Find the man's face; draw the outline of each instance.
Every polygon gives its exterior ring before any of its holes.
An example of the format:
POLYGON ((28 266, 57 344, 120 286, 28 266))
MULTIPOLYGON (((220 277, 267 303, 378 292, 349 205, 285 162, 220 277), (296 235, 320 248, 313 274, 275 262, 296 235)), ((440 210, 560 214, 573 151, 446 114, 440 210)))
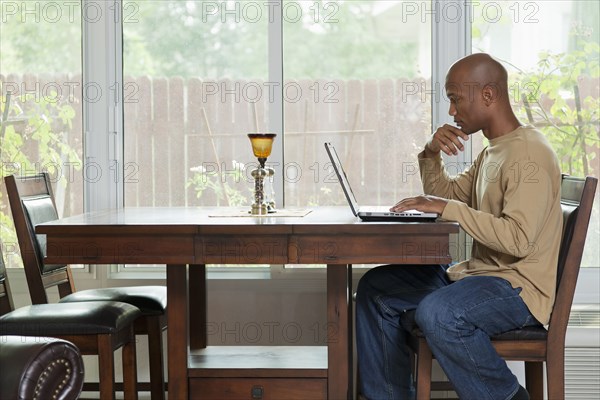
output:
POLYGON ((451 72, 448 74, 445 87, 447 96, 450 102, 449 115, 453 117, 456 125, 464 132, 470 135, 482 129, 485 109, 483 106, 483 100, 480 86, 477 82, 473 82, 463 77, 459 70, 458 72, 451 72))

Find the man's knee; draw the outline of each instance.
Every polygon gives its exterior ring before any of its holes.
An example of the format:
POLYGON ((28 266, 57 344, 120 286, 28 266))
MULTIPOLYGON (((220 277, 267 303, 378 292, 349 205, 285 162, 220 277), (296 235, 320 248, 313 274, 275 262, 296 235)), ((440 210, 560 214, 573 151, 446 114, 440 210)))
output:
POLYGON ((357 304, 357 308, 360 304, 364 304, 370 298, 373 291, 374 291, 373 282, 373 278, 375 274, 373 272, 377 269, 371 269, 364 274, 358 282, 355 300, 357 304))
POLYGON ((439 295, 439 291, 435 291, 423 299, 419 304, 415 314, 415 321, 427 337, 433 334, 439 329, 450 324, 455 324, 456 322, 454 311, 443 297, 439 295))
POLYGON ((385 282, 388 278, 385 276, 389 274, 387 267, 377 267, 369 270, 365 273, 359 281, 357 286, 356 301, 362 301, 369 297, 372 294, 379 294, 381 291, 381 282, 385 282))

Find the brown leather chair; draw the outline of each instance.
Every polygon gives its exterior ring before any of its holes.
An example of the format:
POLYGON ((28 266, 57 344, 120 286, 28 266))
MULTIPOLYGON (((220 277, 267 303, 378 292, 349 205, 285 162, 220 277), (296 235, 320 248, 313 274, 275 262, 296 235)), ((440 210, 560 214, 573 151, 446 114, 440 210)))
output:
POLYGON ((0 399, 32 399, 53 398, 67 400, 77 400, 81 392, 84 380, 84 368, 82 356, 78 348, 73 344, 64 340, 46 337, 0 336, 0 395, 0 399))
MULTIPOLYGON (((114 399, 115 390, 114 367, 114 351, 122 347, 124 394, 126 399, 137 399, 136 383, 137 379, 135 337, 133 327, 134 322, 141 314, 138 308, 125 303, 100 301, 83 303, 61 304, 43 304, 27 306, 14 310, 10 289, 4 263, 0 251, 0 336, 17 336, 34 337, 41 342, 45 336, 64 340, 73 344, 85 355, 98 355, 100 380, 99 389, 101 399, 114 399)), ((44 365, 42 375, 36 377, 41 367, 37 365, 21 364, 24 360, 2 369, 2 386, 0 393, 8 395, 0 398, 46 399, 59 398, 58 394, 72 386, 80 391, 83 379, 83 367, 73 363, 70 357, 63 357, 60 365, 44 365), (13 396, 11 387, 24 397, 13 396), (67 368, 65 362, 72 367, 67 368), (18 364, 21 368, 15 369, 18 364)), ((4 347, 5 343, 0 341, 2 361, 1 365, 8 364, 7 358, 18 357, 15 353, 4 347)), ((21 351, 23 357, 50 350, 43 346, 21 351)))
MULTIPOLYGON (((528 327, 511 331, 492 337, 492 342, 499 355, 508 360, 525 361, 526 387, 532 399, 543 399, 543 363, 546 362, 548 398, 552 400, 564 399, 564 352, 566 331, 581 261, 598 179, 592 177, 578 178, 563 176, 561 188, 561 203, 564 221, 558 264, 556 296, 548 328, 541 327, 528 327)), ((416 357, 416 388, 418 400, 430 399, 432 383, 431 379, 432 355, 425 338, 414 319, 415 311, 409 311, 402 316, 401 323, 411 334, 408 340, 410 346, 416 357)), ((441 390, 452 389, 441 382, 433 382, 441 390)))
POLYGON ((75 303, 93 301, 118 301, 133 305, 140 309, 142 315, 135 322, 135 334, 148 336, 150 369, 150 388, 152 399, 164 399, 165 386, 164 381, 162 331, 167 327, 166 311, 167 301, 166 286, 117 287, 76 291, 69 265, 48 265, 43 262, 46 252, 46 242, 45 235, 35 235, 36 225, 58 219, 51 183, 47 173, 20 177, 12 176, 5 177, 8 196, 26 274, 32 304, 48 304, 46 289, 57 286, 61 303, 75 303))

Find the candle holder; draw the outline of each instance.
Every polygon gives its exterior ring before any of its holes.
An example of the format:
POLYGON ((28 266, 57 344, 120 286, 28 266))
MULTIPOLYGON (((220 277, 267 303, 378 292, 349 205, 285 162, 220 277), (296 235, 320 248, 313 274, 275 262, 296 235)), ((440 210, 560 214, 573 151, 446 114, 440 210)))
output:
POLYGON ((273 198, 270 202, 265 201, 264 184, 265 178, 272 179, 275 171, 271 168, 266 168, 265 164, 268 157, 271 154, 272 146, 276 134, 268 133, 250 133, 248 136, 251 142, 254 155, 258 159, 259 167, 250 172, 255 181, 254 190, 254 202, 251 207, 250 213, 256 215, 262 215, 275 212, 275 203, 273 198))

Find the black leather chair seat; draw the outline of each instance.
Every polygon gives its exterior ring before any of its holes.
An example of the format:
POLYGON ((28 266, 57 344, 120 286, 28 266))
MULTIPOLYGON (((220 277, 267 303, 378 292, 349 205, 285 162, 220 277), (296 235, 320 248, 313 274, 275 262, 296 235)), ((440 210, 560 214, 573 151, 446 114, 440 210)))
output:
POLYGON ((166 287, 162 286, 141 286, 137 287, 122 287, 95 289, 85 290, 73 293, 60 299, 59 303, 70 303, 96 301, 115 301, 127 303, 135 306, 141 311, 142 315, 160 315, 164 314, 167 306, 167 298, 166 287))
POLYGON ((84 367, 81 355, 76 346, 67 341, 53 338, 43 337, 1 336, 0 341, 0 399, 19 399, 54 398, 66 400, 77 399, 81 391, 84 380, 84 367))
MULTIPOLYGON (((517 340, 546 340, 548 332, 542 325, 538 326, 530 326, 519 329, 508 331, 492 337, 493 340, 508 340, 512 341, 517 340)), ((425 337, 423 333, 415 322, 415 316, 416 310, 409 310, 402 314, 400 321, 403 328, 417 337, 421 338, 425 337)))
POLYGON ((137 307, 128 304, 119 302, 87 302, 83 303, 57 304, 41 304, 22 307, 0 317, 0 335, 46 336, 72 334, 70 335, 101 334, 114 333, 133 323, 133 321, 142 314, 137 307))

